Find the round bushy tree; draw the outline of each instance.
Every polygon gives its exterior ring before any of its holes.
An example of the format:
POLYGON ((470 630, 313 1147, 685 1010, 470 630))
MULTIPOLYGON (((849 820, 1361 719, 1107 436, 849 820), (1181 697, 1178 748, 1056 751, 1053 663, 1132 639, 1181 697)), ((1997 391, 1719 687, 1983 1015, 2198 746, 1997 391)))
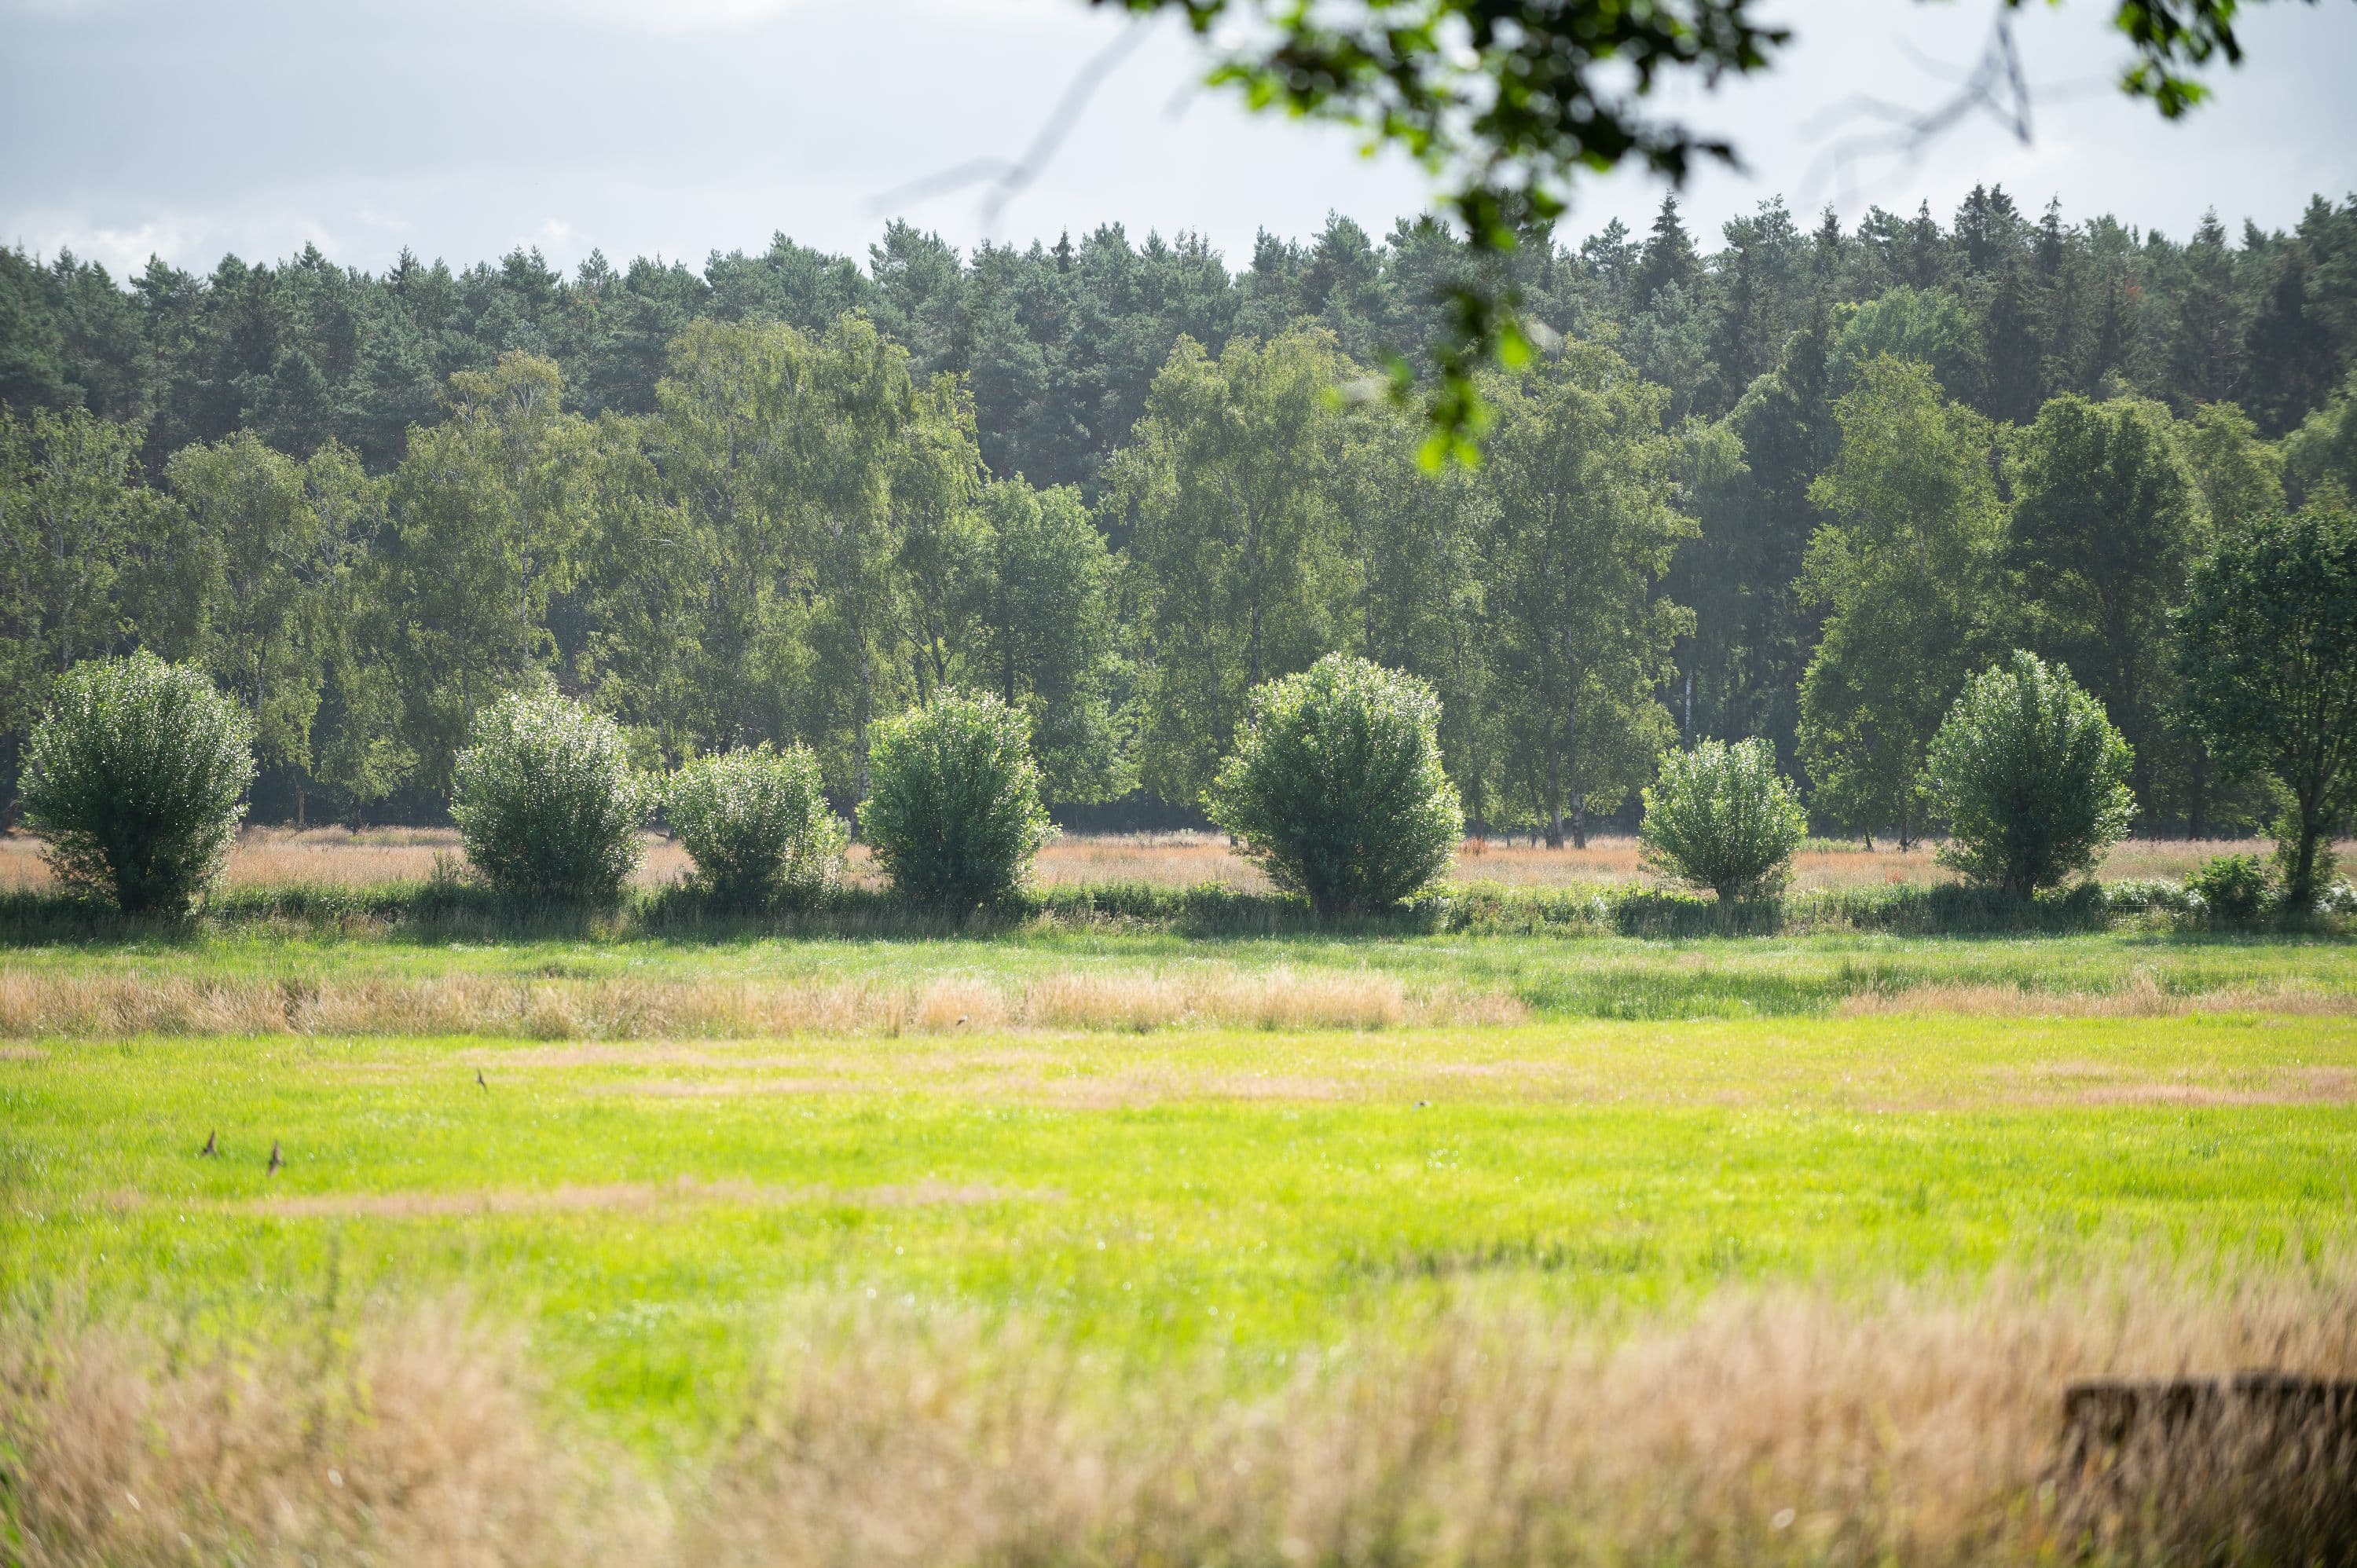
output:
POLYGON ((1206 797, 1211 819, 1237 838, 1282 889, 1305 895, 1320 912, 1364 911, 1393 906, 1428 886, 1445 871, 1464 828, 1458 793, 1443 769, 1437 741, 1440 703, 1428 685, 1410 675, 1349 656, 1331 653, 1306 671, 1266 683, 1254 692, 1250 719, 1206 797))
POLYGON ((88 661, 70 670, 58 682, 48 711, 32 733, 24 761, 22 797, 25 825, 46 843, 46 857, 62 885, 112 899, 124 913, 184 913, 220 873, 245 810, 241 800, 254 773, 252 724, 237 704, 194 667, 169 664, 143 650, 125 658, 88 661))
POLYGON ((694 758, 673 775, 664 795, 669 822, 695 865, 698 883, 716 898, 737 905, 808 904, 823 897, 836 880, 848 832, 828 806, 817 761, 808 747, 795 746, 780 754, 767 744, 694 758))
POLYGON ((456 760, 452 811, 468 858, 495 891, 509 898, 596 903, 613 901, 638 863, 647 797, 619 730, 611 720, 554 693, 510 695, 478 715, 468 748, 456 760))
POLYGON ((1953 835, 1939 859, 1972 878, 2023 897, 2093 866, 2107 848, 2125 834, 2136 805, 2127 783, 2133 753, 2097 701, 2072 680, 2067 669, 2018 650, 2007 661, 1970 679, 1929 748, 1924 773, 1929 792, 1953 835))
POLYGON ((1789 875, 1790 859, 1806 833, 1807 815, 1794 786, 1777 772, 1772 745, 1756 737, 1731 746, 1714 740, 1663 756, 1657 782, 1644 791, 1641 840, 1644 863, 1657 871, 1695 886, 1712 888, 1722 902, 1770 896, 1780 891, 1789 875))
POLYGON ((930 703, 891 717, 876 726, 870 755, 870 794, 858 809, 861 832, 898 892, 919 901, 969 906, 1001 899, 1020 886, 1038 850, 1054 832, 1039 797, 1039 774, 1029 749, 1027 720, 992 694, 973 695, 944 690, 930 703))

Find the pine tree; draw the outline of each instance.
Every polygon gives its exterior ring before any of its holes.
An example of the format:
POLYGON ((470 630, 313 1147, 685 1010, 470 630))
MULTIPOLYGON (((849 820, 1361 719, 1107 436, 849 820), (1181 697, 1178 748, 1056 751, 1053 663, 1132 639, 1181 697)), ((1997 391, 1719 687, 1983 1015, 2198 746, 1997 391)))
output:
POLYGON ((2243 389, 2244 347, 2247 332, 2244 310, 2234 287, 2232 259, 2226 248, 2224 231, 2213 209, 2209 211, 2179 260, 2183 279, 2169 345, 2170 390, 2183 405, 2237 399, 2243 389))
POLYGON ((2246 405, 2263 432, 2277 437, 2293 428, 2324 400, 2331 386, 2332 360, 2323 324, 2310 317, 2307 305, 2312 264, 2306 246, 2296 242, 2286 247, 2275 265, 2273 282, 2261 310, 2251 324, 2247 338, 2246 405))
POLYGON ((2026 263, 2018 259, 2006 266, 1990 298, 1982 324, 1984 374, 1983 412, 2000 421, 2024 424, 2033 418, 2044 399, 2042 347, 2038 338, 2026 263))
POLYGON ((1681 222, 1674 193, 1665 193, 1631 283, 1631 309, 1641 312, 1652 308, 1659 291, 1674 285, 1692 297, 1701 271, 1691 239, 1681 222))

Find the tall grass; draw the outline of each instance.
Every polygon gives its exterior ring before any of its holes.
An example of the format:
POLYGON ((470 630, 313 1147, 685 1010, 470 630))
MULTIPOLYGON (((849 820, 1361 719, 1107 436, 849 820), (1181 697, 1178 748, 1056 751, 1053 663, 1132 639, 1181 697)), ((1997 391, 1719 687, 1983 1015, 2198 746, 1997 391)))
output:
POLYGON ((1526 1012, 1514 998, 1446 987, 1413 993, 1398 976, 1379 971, 1192 964, 1167 970, 1068 971, 1026 982, 953 974, 906 984, 880 978, 811 983, 462 974, 341 977, 305 974, 185 977, 135 973, 0 971, 0 1038, 255 1035, 487 1036, 550 1039, 938 1034, 1012 1029, 1140 1031, 1195 1026, 1269 1029, 1381 1029, 1413 1024, 1512 1024, 1526 1012))
POLYGON ((405 1316, 300 1324, 265 1345, 226 1345, 21 1307, 0 1322, 0 1515, 13 1558, 32 1567, 196 1561, 835 1565, 899 1568, 1082 1563, 1406 1564, 2140 1562, 2338 1562, 2357 1549, 2356 1452, 2346 1422, 2279 1430, 2250 1418, 2133 1438, 2121 1451, 2074 1463, 2065 1450, 2061 1398, 2073 1378, 2224 1373, 2256 1365, 2327 1379, 2357 1376, 2357 1274, 2336 1262, 2306 1272, 2120 1277, 2072 1285, 2013 1275, 1963 1292, 1920 1286, 1866 1302, 1795 1291, 1727 1293, 1689 1312, 1608 1325, 1499 1299, 1464 1298, 1413 1322, 1375 1327, 1276 1367, 1217 1348, 1173 1367, 1118 1369, 1030 1322, 988 1326, 961 1314, 823 1310, 796 1316, 715 1450, 651 1463, 623 1455, 539 1395, 521 1343, 441 1306, 405 1316))

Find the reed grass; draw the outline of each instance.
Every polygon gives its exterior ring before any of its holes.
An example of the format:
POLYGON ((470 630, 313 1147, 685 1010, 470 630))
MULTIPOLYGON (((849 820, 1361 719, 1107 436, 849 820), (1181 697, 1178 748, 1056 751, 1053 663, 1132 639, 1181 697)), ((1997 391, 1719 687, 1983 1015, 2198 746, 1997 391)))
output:
POLYGON ((1399 976, 1379 970, 1242 970, 1227 964, 1195 964, 1166 971, 1068 971, 1027 981, 955 974, 905 984, 880 978, 804 983, 445 974, 428 977, 203 976, 0 970, 0 1039, 285 1035, 430 1036, 469 1035, 548 1039, 744 1038, 811 1034, 828 1036, 977 1033, 1025 1030, 1138 1032, 1178 1028, 1374 1029, 1436 1024, 1478 1026, 1522 1022, 1528 1010, 1512 997, 1443 986, 1413 993, 1399 976))
POLYGON ((0 1500, 13 1560, 32 1568, 218 1560, 901 1568, 1118 1563, 1539 1565, 1566 1563, 2338 1563, 2357 1548, 2351 1433, 2324 1421, 2287 1431, 2232 1421, 2172 1438, 2152 1430, 2097 1467, 2068 1462, 2061 1392, 2073 1378, 2223 1374, 2255 1365, 2321 1379, 2357 1376, 2357 1283, 2342 1259, 2298 1269, 2119 1273, 2077 1283, 2007 1273, 1966 1289, 1921 1285, 1854 1297, 1793 1288, 1726 1290, 1686 1310, 1601 1320, 1471 1294, 1266 1367, 1216 1348, 1147 1372, 1108 1366, 1045 1323, 824 1301, 786 1313, 770 1356, 711 1448, 652 1466, 622 1453, 545 1396, 522 1339, 447 1305, 299 1320, 263 1345, 210 1343, 185 1324, 124 1325, 21 1306, 0 1321, 0 1444, 12 1471, 0 1500))

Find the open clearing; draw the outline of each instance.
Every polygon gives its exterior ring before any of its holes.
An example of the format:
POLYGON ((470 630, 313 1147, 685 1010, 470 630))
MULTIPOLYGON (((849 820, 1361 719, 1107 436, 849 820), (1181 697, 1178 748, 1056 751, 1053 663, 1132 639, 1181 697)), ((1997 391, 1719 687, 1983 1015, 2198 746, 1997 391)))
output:
POLYGON ((274 1539, 495 1561, 772 1562, 782 1532, 813 1562, 1025 1561, 1010 1540, 1118 1541, 1148 1516, 1218 1554, 1292 1561, 1286 1530, 1398 1524, 1328 1559, 1447 1555, 1414 1520, 1508 1533, 1482 1560, 1547 1560, 1502 1520, 1584 1518, 1600 1546, 1752 1561, 1761 1541, 1920 1555, 2016 1527, 2051 1456, 2063 1379, 2278 1365, 2350 1376, 2357 1356, 2357 948, 2344 941, 2124 934, 1995 940, 1832 936, 1683 942, 1504 937, 1221 940, 1047 931, 981 940, 448 941, 224 930, 10 951, 0 974, 0 1432, 75 1510, 68 1532, 126 1560, 175 1559, 175 1541, 274 1539), (1649 1500, 1672 1483, 1713 1521, 1706 1540, 1649 1500), (523 1528, 518 1509, 578 1518, 595 1537, 523 1528), (1537 1444, 1510 1465, 1482 1433, 1537 1444))

